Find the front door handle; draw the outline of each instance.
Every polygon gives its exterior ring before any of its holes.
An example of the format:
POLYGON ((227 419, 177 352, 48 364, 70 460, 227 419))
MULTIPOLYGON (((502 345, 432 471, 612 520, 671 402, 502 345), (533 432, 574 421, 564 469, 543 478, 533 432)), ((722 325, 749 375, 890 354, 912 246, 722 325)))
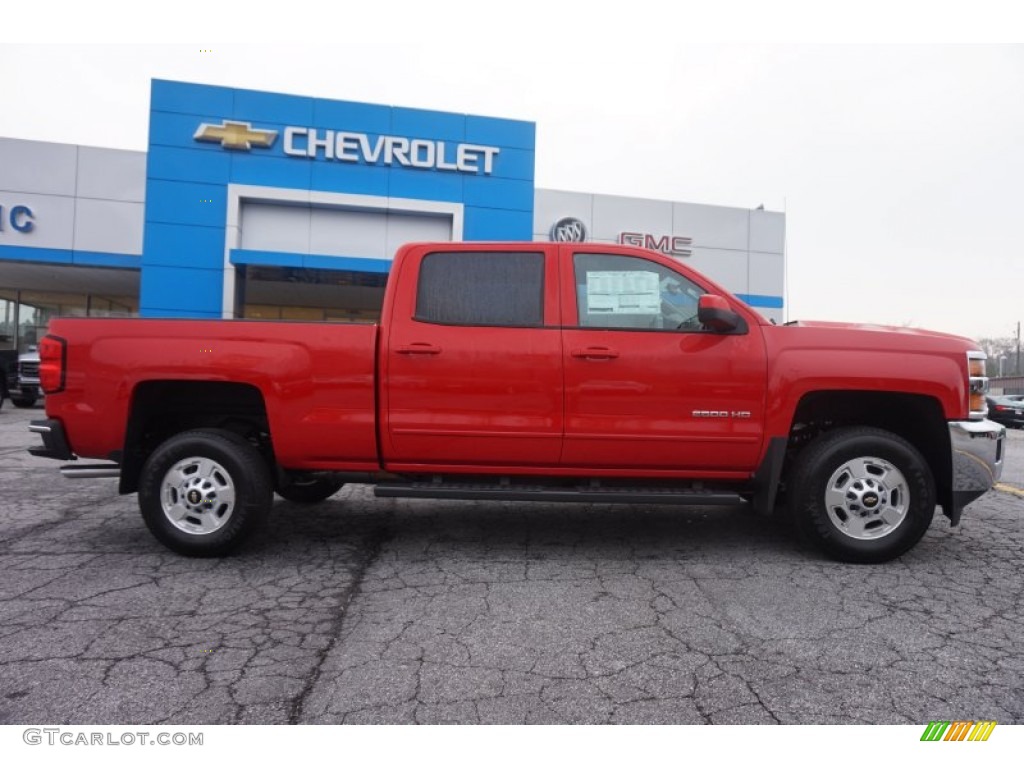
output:
POLYGON ((588 348, 576 349, 571 350, 571 356, 575 358, 595 360, 605 360, 618 358, 619 354, 616 350, 608 347, 586 347, 588 348))
POLYGON ((411 344, 398 346, 396 350, 397 354, 413 355, 411 354, 432 355, 436 355, 441 353, 441 348, 432 344, 420 342, 415 342, 411 344))

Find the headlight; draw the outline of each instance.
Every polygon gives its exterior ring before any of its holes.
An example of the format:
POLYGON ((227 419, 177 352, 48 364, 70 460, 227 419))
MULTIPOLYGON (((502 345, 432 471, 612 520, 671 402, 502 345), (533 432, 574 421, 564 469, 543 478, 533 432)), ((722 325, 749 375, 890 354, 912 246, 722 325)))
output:
POLYGON ((987 357, 982 351, 969 351, 967 355, 968 369, 969 419, 984 419, 988 412, 985 395, 989 390, 989 381, 985 374, 985 364, 987 357))

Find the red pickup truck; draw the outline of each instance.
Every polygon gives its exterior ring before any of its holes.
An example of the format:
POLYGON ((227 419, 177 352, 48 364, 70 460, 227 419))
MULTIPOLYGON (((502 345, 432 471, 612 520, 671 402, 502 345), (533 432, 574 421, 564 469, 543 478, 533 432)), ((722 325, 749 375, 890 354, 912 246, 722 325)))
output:
POLYGON ((48 419, 31 423, 44 442, 31 453, 65 461, 87 456, 110 463, 64 466, 67 477, 119 477, 121 493, 137 492, 144 522, 162 543, 183 555, 224 555, 256 527, 272 505, 273 492, 298 503, 323 501, 346 482, 373 483, 378 496, 645 504, 750 505, 760 513, 786 512, 802 535, 835 559, 880 563, 908 551, 929 527, 937 504, 955 526, 965 505, 990 489, 1001 475, 1005 428, 986 420, 984 356, 969 339, 923 331, 826 323, 772 324, 715 283, 664 254, 602 243, 411 243, 396 253, 378 326, 243 321, 56 319, 39 348, 48 419))

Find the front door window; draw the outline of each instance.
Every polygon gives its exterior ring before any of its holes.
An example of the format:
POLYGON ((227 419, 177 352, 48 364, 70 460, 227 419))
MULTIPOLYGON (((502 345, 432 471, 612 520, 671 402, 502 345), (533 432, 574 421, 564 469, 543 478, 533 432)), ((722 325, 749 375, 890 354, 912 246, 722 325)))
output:
POLYGON ((614 329, 700 330, 697 314, 698 299, 705 291, 685 277, 661 265, 642 258, 602 254, 575 254, 574 261, 579 327, 614 329))

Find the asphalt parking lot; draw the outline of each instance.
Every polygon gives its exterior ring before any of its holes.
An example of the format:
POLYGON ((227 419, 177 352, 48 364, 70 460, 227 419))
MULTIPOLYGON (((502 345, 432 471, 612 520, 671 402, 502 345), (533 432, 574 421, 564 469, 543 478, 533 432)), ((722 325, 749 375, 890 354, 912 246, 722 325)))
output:
POLYGON ((733 508, 724 510, 383 500, 355 485, 312 509, 278 500, 270 526, 236 556, 221 560, 189 560, 170 553, 152 539, 137 512, 134 497, 119 497, 112 480, 64 481, 55 462, 29 457, 27 423, 42 411, 13 409, 8 402, 0 411, 0 723, 914 723, 938 719, 992 719, 1002 723, 1024 723, 1024 496, 1024 431, 1011 431, 1003 488, 972 504, 955 530, 939 514, 920 546, 896 562, 875 567, 836 564, 798 546, 780 526, 733 508))

